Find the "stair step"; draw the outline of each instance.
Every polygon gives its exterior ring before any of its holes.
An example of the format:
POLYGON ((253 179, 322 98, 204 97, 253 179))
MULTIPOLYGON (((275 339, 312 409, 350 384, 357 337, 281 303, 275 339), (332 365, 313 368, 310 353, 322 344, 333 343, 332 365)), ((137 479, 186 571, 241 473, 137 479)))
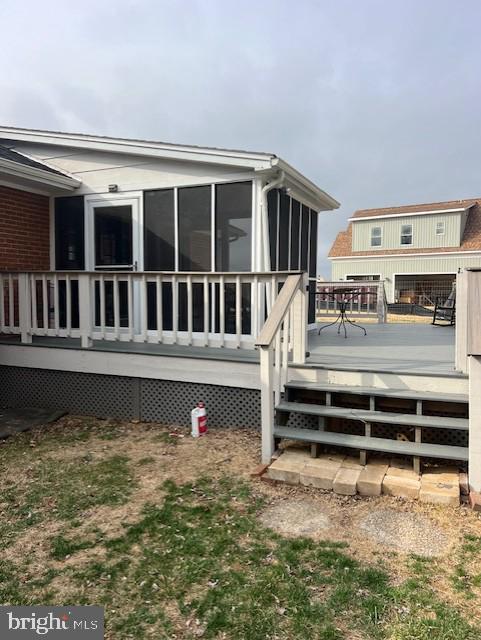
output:
POLYGON ((274 425, 274 437, 313 443, 318 443, 362 450, 375 451, 384 453, 465 461, 468 461, 468 448, 453 446, 424 443, 418 443, 370 437, 360 436, 307 429, 299 429, 274 425))
POLYGON ((289 388, 311 390, 325 392, 372 396, 419 400, 460 403, 468 403, 468 394, 448 394, 426 391, 415 391, 407 389, 380 388, 357 386, 326 384, 316 382, 300 381, 290 381, 285 386, 289 388))
POLYGON ((276 407, 277 411, 286 413, 297 413, 327 417, 333 417, 364 422, 390 424, 402 426, 417 427, 428 427, 446 429, 454 429, 467 431, 469 428, 469 420, 464 418, 459 418, 434 416, 416 415, 359 409, 304 403, 290 402, 281 402, 276 407))

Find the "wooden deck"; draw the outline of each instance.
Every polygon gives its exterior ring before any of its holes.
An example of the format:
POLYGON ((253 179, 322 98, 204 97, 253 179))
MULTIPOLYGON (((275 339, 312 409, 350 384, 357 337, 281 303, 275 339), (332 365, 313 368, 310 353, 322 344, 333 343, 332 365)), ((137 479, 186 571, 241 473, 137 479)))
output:
MULTIPOLYGON (((349 327, 347 340, 343 335, 338 335, 335 326, 323 330, 319 336, 317 330, 309 332, 308 350, 310 354, 306 361, 306 366, 352 370, 407 373, 440 376, 462 376, 454 370, 454 328, 419 324, 367 324, 367 337, 353 327, 349 327)), ((245 349, 191 347, 187 346, 96 340, 90 350, 111 353, 128 353, 155 356, 161 356, 255 363, 259 361, 258 351, 245 349)), ((31 347, 42 347, 72 349, 80 349, 80 339, 45 337, 34 337, 31 347)), ((0 343, 13 345, 20 344, 20 336, 1 336, 0 343)))

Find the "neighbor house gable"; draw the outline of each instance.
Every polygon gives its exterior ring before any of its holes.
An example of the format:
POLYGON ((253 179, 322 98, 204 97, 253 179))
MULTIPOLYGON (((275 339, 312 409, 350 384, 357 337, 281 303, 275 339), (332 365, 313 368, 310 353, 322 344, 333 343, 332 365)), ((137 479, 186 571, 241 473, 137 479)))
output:
POLYGON ((354 213, 346 230, 339 233, 330 250, 328 258, 333 259, 347 258, 358 256, 374 256, 380 258, 386 255, 401 255, 460 252, 481 251, 481 199, 467 199, 463 200, 377 209, 371 209, 359 210, 354 213), (403 246, 395 249, 379 247, 379 249, 353 250, 353 227, 358 221, 371 220, 373 225, 377 219, 380 224, 395 217, 400 225, 404 217, 409 221, 415 216, 452 214, 456 213, 461 216, 460 227, 460 241, 449 246, 431 246, 417 247, 403 246))

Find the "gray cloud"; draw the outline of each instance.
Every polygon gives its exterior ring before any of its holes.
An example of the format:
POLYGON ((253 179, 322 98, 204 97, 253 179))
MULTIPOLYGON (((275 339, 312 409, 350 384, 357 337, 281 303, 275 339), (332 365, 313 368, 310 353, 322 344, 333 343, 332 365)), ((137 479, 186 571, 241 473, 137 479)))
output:
POLYGON ((335 235, 355 208, 481 195, 479 152, 481 141, 480 111, 481 93, 481 46, 478 32, 481 16, 481 4, 475 0, 456 3, 440 0, 362 0, 237 1, 231 0, 126 0, 70 2, 47 0, 43 2, 3 0, 0 6, 2 28, 2 54, 0 58, 0 122, 18 126, 59 129, 270 151, 280 154, 342 202, 340 211, 322 214, 319 254, 323 272, 328 273, 326 254, 335 235))

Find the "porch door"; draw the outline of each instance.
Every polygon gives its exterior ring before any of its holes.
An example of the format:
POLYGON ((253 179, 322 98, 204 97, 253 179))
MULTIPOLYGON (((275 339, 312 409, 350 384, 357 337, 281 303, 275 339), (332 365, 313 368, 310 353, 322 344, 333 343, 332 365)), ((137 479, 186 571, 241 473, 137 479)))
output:
MULTIPOLYGON (((88 253, 88 262, 90 270, 99 272, 120 271, 130 272, 142 269, 141 228, 139 198, 120 198, 113 199, 97 199, 88 202, 88 213, 90 247, 88 253)), ((114 292, 114 281, 107 275, 104 280, 96 281, 94 294, 95 324, 100 327, 103 313, 106 327, 113 327, 115 322, 114 313, 115 294, 119 297, 120 327, 127 328, 130 324, 128 314, 128 284, 126 279, 118 278, 117 291, 114 292)), ((136 328, 140 325, 140 292, 138 283, 134 283, 132 292, 134 316, 133 323, 136 328)))

